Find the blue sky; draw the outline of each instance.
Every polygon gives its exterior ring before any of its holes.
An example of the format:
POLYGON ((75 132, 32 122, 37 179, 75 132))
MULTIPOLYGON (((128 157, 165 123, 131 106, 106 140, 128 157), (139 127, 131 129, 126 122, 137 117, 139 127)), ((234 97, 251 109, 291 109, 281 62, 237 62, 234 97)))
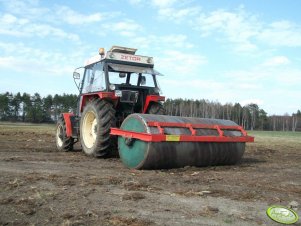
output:
POLYGON ((82 66, 84 61, 97 53, 99 46, 108 50, 112 45, 117 45, 138 48, 137 54, 153 56, 156 69, 166 76, 159 77, 164 96, 172 98, 206 99, 223 103, 239 103, 243 105, 250 103, 256 103, 271 115, 276 114, 292 113, 301 108, 301 2, 296 0, 278 1, 267 0, 241 1, 162 0, 147 1, 137 0, 78 1, 0 0, 0 92, 17 92, 40 93, 44 96, 48 94, 78 93, 71 76, 75 67, 82 66))

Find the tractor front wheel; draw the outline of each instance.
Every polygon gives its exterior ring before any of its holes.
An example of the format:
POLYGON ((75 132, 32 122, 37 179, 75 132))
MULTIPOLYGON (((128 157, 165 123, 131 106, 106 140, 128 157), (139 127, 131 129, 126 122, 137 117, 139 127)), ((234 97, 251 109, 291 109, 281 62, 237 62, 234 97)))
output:
POLYGON ((72 151, 73 149, 74 139, 71 137, 67 137, 66 132, 66 125, 63 116, 60 116, 57 122, 56 131, 56 144, 57 148, 59 151, 63 151, 67 152, 68 151, 72 151))
POLYGON ((112 150, 112 140, 110 134, 110 128, 115 126, 115 111, 112 104, 105 100, 94 99, 86 105, 82 114, 80 125, 80 139, 81 143, 84 153, 90 156, 99 157, 105 156, 109 154, 112 150))

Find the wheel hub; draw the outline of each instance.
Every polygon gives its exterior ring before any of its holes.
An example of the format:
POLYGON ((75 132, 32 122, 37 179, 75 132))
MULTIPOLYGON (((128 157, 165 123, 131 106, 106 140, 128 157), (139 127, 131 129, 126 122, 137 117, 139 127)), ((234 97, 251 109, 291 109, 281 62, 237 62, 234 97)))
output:
POLYGON ((95 141, 96 140, 97 132, 97 122, 96 118, 95 118, 92 123, 91 131, 92 129, 91 133, 94 140, 95 141))
POLYGON ((57 139, 56 138, 58 146, 61 147, 63 146, 63 129, 61 125, 60 124, 57 128, 57 129, 56 135, 57 139))
POLYGON ((92 148, 96 140, 97 136, 97 120, 95 115, 94 112, 90 111, 91 112, 87 112, 84 118, 83 123, 82 134, 84 143, 87 148, 92 148))

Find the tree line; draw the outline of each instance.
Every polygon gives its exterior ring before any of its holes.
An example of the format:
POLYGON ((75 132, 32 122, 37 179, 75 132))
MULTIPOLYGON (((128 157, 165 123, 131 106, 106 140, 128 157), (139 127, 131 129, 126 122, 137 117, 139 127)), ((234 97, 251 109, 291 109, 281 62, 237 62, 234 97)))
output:
POLYGON ((263 109, 259 108, 258 104, 252 103, 242 106, 238 103, 233 104, 231 103, 222 104, 216 101, 203 100, 175 99, 167 99, 164 105, 165 105, 166 113, 170 115, 189 117, 212 118, 232 120, 244 128, 248 130, 260 130, 283 131, 301 131, 301 113, 299 109, 296 113, 291 115, 287 114, 281 115, 274 115, 268 116, 267 112, 263 109))
MULTIPOLYGON (((286 114, 282 115, 274 115, 268 116, 266 112, 257 105, 253 103, 243 106, 238 103, 233 104, 231 103, 222 104, 216 101, 183 99, 167 99, 164 104, 166 114, 170 115, 188 117, 212 118, 232 120, 247 130, 261 130, 284 131, 301 131, 301 114, 300 110, 291 115, 286 114)), ((39 123, 49 122, 56 122, 61 112, 73 112, 76 110, 77 100, 77 95, 72 94, 54 95, 49 95, 45 97, 41 97, 38 93, 31 95, 27 93, 20 93, 14 94, 8 92, 0 94, 0 121, 15 121, 39 123)))
POLYGON ((77 95, 69 94, 57 95, 49 95, 45 97, 41 97, 39 93, 36 93, 33 95, 26 93, 21 94, 20 92, 13 94, 8 92, 0 94, 0 121, 16 121, 36 123, 47 123, 56 122, 60 113, 66 112, 70 112, 75 111, 77 102, 77 95))

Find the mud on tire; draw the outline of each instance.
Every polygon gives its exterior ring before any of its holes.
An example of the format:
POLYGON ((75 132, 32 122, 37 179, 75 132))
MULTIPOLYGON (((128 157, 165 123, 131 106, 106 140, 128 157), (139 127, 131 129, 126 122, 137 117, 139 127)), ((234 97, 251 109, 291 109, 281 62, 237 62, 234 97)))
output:
POLYGON ((56 129, 56 144, 57 148, 59 151, 63 151, 67 152, 68 151, 72 151, 73 149, 74 139, 71 137, 67 137, 66 132, 66 126, 65 121, 62 115, 58 118, 56 129))
POLYGON ((83 112, 81 117, 80 128, 80 140, 84 153, 90 156, 98 157, 102 157, 110 155, 114 148, 113 141, 110 135, 110 128, 115 126, 115 110, 110 102, 103 100, 97 99, 93 99, 86 105, 83 112))

